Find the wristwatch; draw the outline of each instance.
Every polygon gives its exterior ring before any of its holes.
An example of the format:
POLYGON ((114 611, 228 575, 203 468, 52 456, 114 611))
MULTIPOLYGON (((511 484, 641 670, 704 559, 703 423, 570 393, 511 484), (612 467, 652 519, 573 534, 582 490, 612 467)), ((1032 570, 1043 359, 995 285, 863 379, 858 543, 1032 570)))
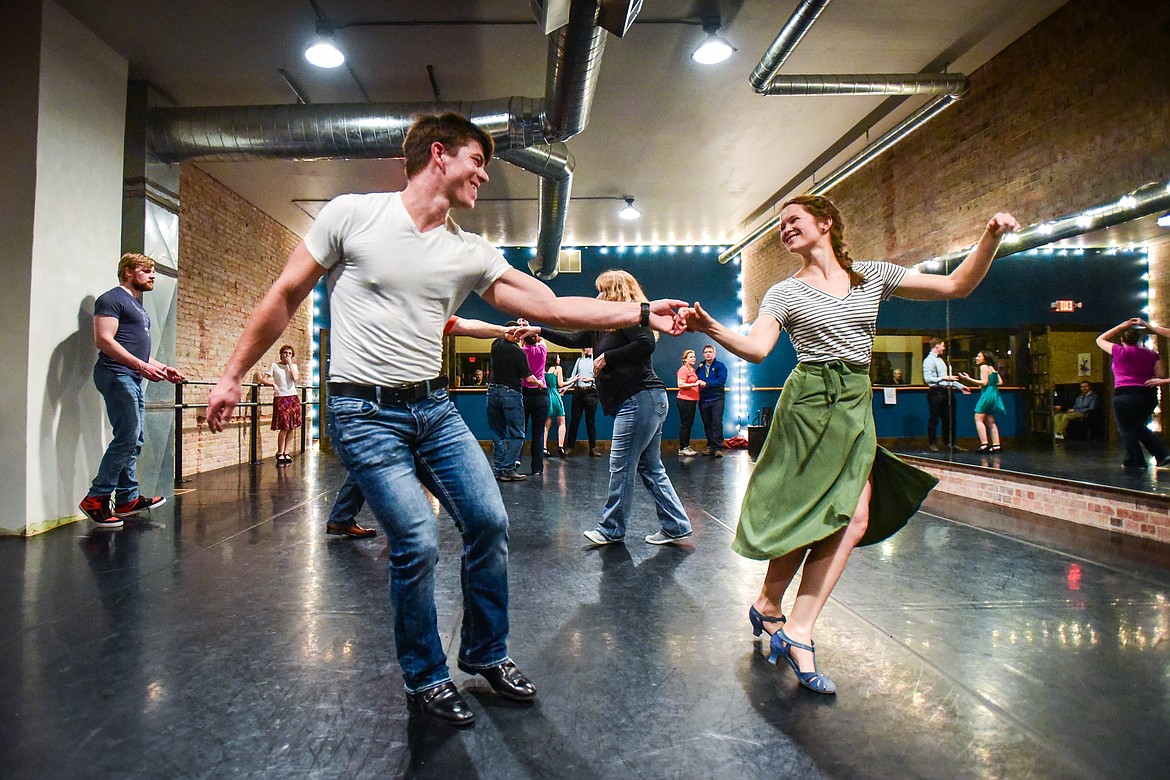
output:
POLYGON ((639 323, 641 327, 648 327, 650 323, 649 317, 650 315, 650 304, 647 302, 641 302, 641 311, 639 323))

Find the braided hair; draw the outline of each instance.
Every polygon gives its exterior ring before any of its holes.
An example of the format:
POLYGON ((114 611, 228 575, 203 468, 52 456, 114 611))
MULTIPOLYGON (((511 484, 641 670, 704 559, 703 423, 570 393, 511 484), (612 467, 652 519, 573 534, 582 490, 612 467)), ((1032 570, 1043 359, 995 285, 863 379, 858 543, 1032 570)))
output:
POLYGON ((829 234, 833 251, 839 264, 848 273, 851 287, 860 286, 865 280, 864 275, 853 269, 854 260, 847 253, 844 238, 845 225, 838 209, 828 198, 812 195, 800 195, 788 200, 782 205, 782 209, 790 205, 800 205, 817 220, 830 220, 829 234))

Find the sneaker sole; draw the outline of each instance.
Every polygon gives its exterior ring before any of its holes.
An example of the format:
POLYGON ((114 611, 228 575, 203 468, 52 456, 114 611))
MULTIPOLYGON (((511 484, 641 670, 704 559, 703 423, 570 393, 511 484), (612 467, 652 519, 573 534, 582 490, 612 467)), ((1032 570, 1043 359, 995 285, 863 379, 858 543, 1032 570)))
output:
POLYGON ((162 506, 168 502, 165 498, 149 507, 123 512, 114 511, 113 516, 118 518, 132 516, 143 512, 148 512, 153 509, 162 506))
POLYGON ((646 543, 653 545, 663 545, 675 543, 682 541, 690 537, 691 533, 686 535, 678 537, 667 537, 661 540, 653 540, 649 537, 645 538, 646 543))

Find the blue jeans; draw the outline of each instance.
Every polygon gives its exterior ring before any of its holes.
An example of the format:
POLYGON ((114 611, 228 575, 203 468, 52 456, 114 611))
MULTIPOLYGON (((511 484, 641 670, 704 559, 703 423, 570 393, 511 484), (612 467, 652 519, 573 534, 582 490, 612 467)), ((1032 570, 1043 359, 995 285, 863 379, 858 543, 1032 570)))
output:
POLYGON ((639 392, 622 404, 615 416, 609 466, 610 473, 609 492, 602 520, 597 529, 607 538, 617 540, 624 538, 631 509, 636 481, 639 477, 654 499, 662 533, 672 537, 682 537, 691 533, 691 525, 661 461, 662 430, 668 411, 667 394, 663 389, 648 389, 639 392))
POLYGON ((515 464, 519 460, 525 436, 524 425, 525 420, 522 396, 520 391, 498 385, 490 385, 487 394, 487 415, 489 427, 493 435, 493 453, 492 464, 495 475, 516 470, 515 464))
POLYGON ((443 389, 424 399, 404 404, 382 404, 341 396, 328 398, 327 425, 335 450, 385 532, 390 552, 389 586, 397 652, 407 691, 414 694, 451 680, 439 635, 434 597, 434 570, 438 558, 439 534, 435 513, 423 488, 432 493, 451 516, 463 539, 461 579, 464 604, 459 659, 472 668, 484 668, 507 660, 508 606, 508 518, 487 459, 443 389))
POLYGON ((365 498, 353 477, 347 474, 345 482, 339 490, 330 512, 328 523, 348 524, 353 522, 365 503, 365 498))
POLYGON ((100 463, 98 471, 86 496, 107 497, 115 493, 115 505, 125 504, 136 499, 140 493, 136 473, 136 463, 142 447, 145 403, 141 379, 134 375, 115 372, 96 364, 93 373, 94 382, 105 403, 107 413, 113 428, 113 437, 100 463))

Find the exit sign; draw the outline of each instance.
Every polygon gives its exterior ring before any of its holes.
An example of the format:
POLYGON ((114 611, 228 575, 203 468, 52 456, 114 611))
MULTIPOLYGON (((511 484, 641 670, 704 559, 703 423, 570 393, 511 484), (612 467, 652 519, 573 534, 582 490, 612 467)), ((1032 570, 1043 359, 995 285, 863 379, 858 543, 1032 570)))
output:
POLYGON ((1050 306, 1053 311, 1059 313, 1071 313, 1083 307, 1083 303, 1070 300, 1058 300, 1051 303, 1050 306))

